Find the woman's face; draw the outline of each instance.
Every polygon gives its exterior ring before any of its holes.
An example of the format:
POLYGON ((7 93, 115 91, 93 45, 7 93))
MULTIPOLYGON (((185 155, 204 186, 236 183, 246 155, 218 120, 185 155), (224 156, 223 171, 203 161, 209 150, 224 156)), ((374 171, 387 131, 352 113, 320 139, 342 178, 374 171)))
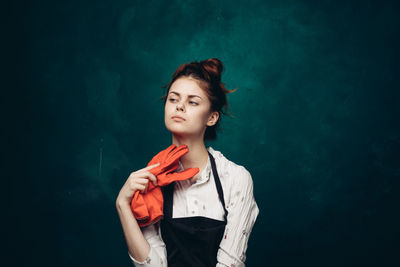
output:
POLYGON ((178 135, 191 136, 195 136, 199 137, 203 135, 207 126, 212 126, 218 121, 218 112, 210 112, 211 104, 206 94, 199 86, 197 81, 191 78, 185 77, 180 77, 172 84, 168 93, 167 100, 165 104, 165 115, 164 117, 166 128, 171 132, 178 135), (173 116, 181 117, 180 119, 173 116))

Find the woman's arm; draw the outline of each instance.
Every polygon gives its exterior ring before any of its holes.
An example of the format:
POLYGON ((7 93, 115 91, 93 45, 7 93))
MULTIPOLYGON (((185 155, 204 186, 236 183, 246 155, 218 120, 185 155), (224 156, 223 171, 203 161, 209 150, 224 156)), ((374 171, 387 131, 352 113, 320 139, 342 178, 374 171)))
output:
POLYGON ((227 223, 222 241, 221 241, 217 256, 217 267, 229 266, 230 267, 241 267, 245 266, 246 254, 247 246, 249 237, 259 212, 259 210, 254 198, 253 191, 253 182, 250 174, 242 165, 239 170, 231 173, 235 173, 235 177, 231 177, 233 184, 231 188, 229 201, 226 205, 228 210, 227 223))
POLYGON ((131 173, 123 187, 121 189, 116 201, 116 206, 128 248, 128 253, 136 266, 162 266, 161 262, 165 262, 166 254, 165 249, 165 245, 160 244, 161 239, 156 231, 154 231, 154 225, 141 229, 138 224, 130 208, 130 202, 134 194, 138 189, 142 192, 146 192, 149 179, 156 185, 157 180, 155 176, 147 171, 160 164, 155 164, 135 172, 131 173))
POLYGON ((145 260, 149 253, 150 249, 150 245, 144 237, 142 232, 135 218, 134 217, 129 204, 123 203, 117 203, 117 209, 123 230, 129 253, 132 257, 141 262, 145 260))

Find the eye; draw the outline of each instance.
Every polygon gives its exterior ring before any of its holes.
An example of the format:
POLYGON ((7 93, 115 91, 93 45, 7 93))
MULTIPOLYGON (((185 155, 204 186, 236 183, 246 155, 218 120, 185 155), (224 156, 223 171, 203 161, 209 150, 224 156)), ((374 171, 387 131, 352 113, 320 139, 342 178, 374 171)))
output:
POLYGON ((192 101, 188 102, 191 104, 198 105, 198 103, 192 101))
POLYGON ((170 103, 171 102, 173 102, 177 99, 171 98, 169 98, 170 103))

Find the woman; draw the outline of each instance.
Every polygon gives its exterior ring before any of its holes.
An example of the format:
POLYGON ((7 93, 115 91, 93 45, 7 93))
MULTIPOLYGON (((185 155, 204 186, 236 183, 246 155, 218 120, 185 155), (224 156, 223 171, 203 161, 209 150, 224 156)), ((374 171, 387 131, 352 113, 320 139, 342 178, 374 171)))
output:
POLYGON ((226 94, 233 92, 226 89, 221 81, 222 62, 215 58, 184 64, 177 69, 167 86, 167 93, 163 98, 165 102, 164 124, 172 134, 172 143, 177 146, 186 145, 189 151, 180 158, 177 172, 191 168, 199 168, 199 172, 188 180, 174 182, 163 188, 164 206, 164 218, 159 222, 140 228, 130 208, 130 201, 137 190, 145 194, 150 180, 155 186, 158 180, 149 170, 158 166, 158 163, 131 173, 116 199, 116 205, 128 248, 129 255, 135 266, 196 266, 244 266, 248 240, 259 211, 253 195, 253 184, 251 174, 242 166, 236 164, 224 157, 221 152, 205 146, 204 141, 215 139, 217 131, 223 106, 229 113, 226 94))

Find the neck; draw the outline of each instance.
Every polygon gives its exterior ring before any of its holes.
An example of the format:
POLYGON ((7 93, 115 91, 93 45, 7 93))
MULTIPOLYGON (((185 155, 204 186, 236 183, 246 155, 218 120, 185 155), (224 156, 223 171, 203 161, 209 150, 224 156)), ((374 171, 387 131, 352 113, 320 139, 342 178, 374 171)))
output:
POLYGON ((172 138, 172 143, 179 146, 184 144, 188 146, 189 152, 182 156, 180 160, 184 168, 184 169, 191 168, 199 168, 200 172, 191 179, 193 183, 197 179, 204 168, 206 167, 208 159, 208 152, 205 146, 204 142, 202 138, 197 138, 195 139, 191 138, 187 138, 179 136, 173 135, 172 138))

